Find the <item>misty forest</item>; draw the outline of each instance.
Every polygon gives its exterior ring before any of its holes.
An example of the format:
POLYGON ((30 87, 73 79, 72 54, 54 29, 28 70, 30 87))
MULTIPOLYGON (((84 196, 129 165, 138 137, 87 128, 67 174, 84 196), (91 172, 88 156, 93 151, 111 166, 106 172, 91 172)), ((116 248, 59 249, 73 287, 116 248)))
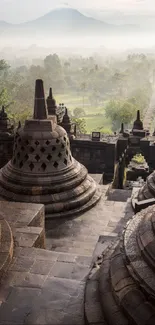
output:
POLYGON ((24 58, 8 61, 0 59, 0 104, 5 106, 10 118, 15 124, 19 121, 24 122, 25 118, 32 116, 35 79, 43 78, 46 91, 46 98, 48 95, 49 87, 52 87, 54 96, 58 106, 61 102, 68 108, 69 114, 72 120, 77 123, 79 132, 84 133, 90 133, 97 130, 103 133, 110 134, 119 130, 122 121, 127 129, 135 118, 135 111, 139 108, 143 116, 149 104, 152 91, 153 77, 153 73, 155 66, 155 57, 142 54, 130 54, 123 58, 117 58, 109 57, 104 59, 98 55, 87 57, 77 56, 75 55, 67 58, 54 53, 48 55, 43 59, 33 59, 31 63, 25 63, 24 58))
POLYGON ((11 120, 16 125, 19 120, 23 123, 26 118, 32 115, 35 80, 40 78, 44 80, 45 89, 47 98, 50 86, 57 103, 64 103, 73 122, 76 122, 78 133, 90 133, 96 130, 106 134, 112 134, 119 131, 122 121, 126 128, 131 128, 136 114, 136 110, 140 109, 142 118, 149 106, 153 91, 153 86, 155 66, 155 58, 153 48, 146 49, 145 45, 152 35, 149 23, 145 24, 141 22, 141 27, 129 21, 119 26, 116 20, 106 22, 86 16, 77 10, 69 8, 54 10, 34 20, 19 24, 9 24, 4 21, 0 21, 0 34, 1 38, 0 51, 0 104, 5 106, 11 120), (130 49, 126 47, 129 42, 130 49))

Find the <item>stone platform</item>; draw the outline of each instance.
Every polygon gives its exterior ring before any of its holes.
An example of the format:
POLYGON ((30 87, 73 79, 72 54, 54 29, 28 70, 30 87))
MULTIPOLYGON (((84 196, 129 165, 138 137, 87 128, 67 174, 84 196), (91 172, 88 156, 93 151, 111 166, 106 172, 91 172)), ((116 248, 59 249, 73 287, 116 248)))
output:
MULTIPOLYGON (((46 246, 48 250, 37 248, 35 240, 28 244, 26 241, 17 239, 18 244, 14 247, 14 256, 11 265, 0 286, 0 299, 1 303, 0 312, 0 325, 19 324, 34 324, 43 325, 47 324, 58 325, 84 325, 86 321, 84 309, 85 284, 91 269, 101 251, 109 245, 109 240, 116 240, 121 231, 123 226, 132 215, 131 206, 125 202, 120 202, 108 201, 105 195, 106 189, 103 185, 103 193, 100 201, 94 208, 75 219, 53 220, 46 222, 46 246)), ((12 223, 22 229, 26 214, 29 215, 28 227, 42 228, 42 232, 45 228, 40 222, 33 224, 33 220, 42 220, 43 210, 43 206, 34 205, 33 216, 30 212, 29 207, 26 203, 27 213, 21 203, 15 213, 10 202, 10 213, 8 208, 8 219, 14 220, 12 223)), ((87 305, 89 313, 93 313, 92 306, 87 305)), ((8 202, 1 202, 4 211, 4 204, 8 206, 8 202)), ((97 308, 94 313, 97 314, 97 308)), ((91 323, 93 324, 93 315, 91 323)))

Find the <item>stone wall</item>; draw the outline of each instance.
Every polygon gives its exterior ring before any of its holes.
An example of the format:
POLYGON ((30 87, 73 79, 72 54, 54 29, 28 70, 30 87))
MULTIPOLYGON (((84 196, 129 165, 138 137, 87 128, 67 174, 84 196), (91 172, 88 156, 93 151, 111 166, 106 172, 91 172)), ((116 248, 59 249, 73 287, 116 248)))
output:
POLYGON ((13 151, 14 135, 9 133, 7 137, 5 133, 5 138, 2 133, 1 135, 0 138, 0 168, 2 168, 12 157, 13 151))
POLYGON ((76 159, 81 163, 85 165, 88 170, 89 173, 104 173, 104 178, 107 178, 108 180, 112 180, 113 175, 114 171, 115 155, 115 143, 109 143, 100 141, 96 141, 82 140, 77 139, 75 140, 71 140, 71 149, 73 157, 76 159))

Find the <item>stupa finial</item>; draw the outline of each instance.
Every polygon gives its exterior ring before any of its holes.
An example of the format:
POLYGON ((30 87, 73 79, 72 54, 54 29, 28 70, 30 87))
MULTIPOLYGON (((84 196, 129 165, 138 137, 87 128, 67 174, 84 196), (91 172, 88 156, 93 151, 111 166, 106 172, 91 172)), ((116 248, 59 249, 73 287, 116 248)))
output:
POLYGON ((17 129, 21 128, 21 122, 19 120, 17 129))
POLYGON ((53 99, 52 88, 50 86, 49 93, 49 99, 53 99))
POLYGON ((57 108, 55 99, 53 98, 53 94, 51 86, 49 89, 49 96, 48 96, 46 101, 47 103, 48 114, 51 115, 57 115, 56 112, 57 108))
POLYGON ((69 116, 68 115, 68 110, 66 106, 65 108, 65 115, 69 116))
POLYGON ((140 121, 140 110, 137 110, 137 121, 140 121))
POLYGON ((44 89, 43 82, 41 79, 37 79, 36 81, 35 88, 35 96, 34 109, 34 113, 33 118, 36 119, 47 119, 47 113, 45 101, 44 89))
POLYGON ((137 114, 136 119, 133 124, 133 131, 135 129, 139 130, 143 130, 143 124, 140 118, 140 110, 137 110, 137 114))
POLYGON ((2 120, 6 120, 7 118, 7 113, 5 111, 5 107, 6 106, 2 105, 2 108, 0 112, 0 119, 2 120))
POLYGON ((124 132, 124 123, 121 123, 121 127, 120 134, 123 134, 124 132))

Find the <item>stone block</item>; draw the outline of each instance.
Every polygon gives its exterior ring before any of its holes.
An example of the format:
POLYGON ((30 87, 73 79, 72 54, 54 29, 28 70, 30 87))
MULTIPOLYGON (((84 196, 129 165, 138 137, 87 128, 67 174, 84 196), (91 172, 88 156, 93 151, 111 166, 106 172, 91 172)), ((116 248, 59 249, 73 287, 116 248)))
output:
POLYGON ((71 296, 72 297, 77 297, 79 295, 80 287, 80 281, 73 280, 67 279, 58 278, 54 277, 49 277, 45 280, 44 287, 45 288, 47 288, 51 287, 53 291, 58 292, 61 294, 66 294, 71 296))
POLYGON ((23 257, 34 258, 36 254, 36 249, 32 247, 15 247, 14 252, 14 256, 17 257, 23 257))
POLYGON ((21 222, 25 223, 26 227, 27 225, 38 226, 37 217, 38 219, 41 214, 43 219, 43 216, 44 206, 41 204, 24 203, 18 202, 12 202, 0 201, 0 210, 3 211, 3 214, 5 218, 8 222, 16 223, 16 227, 18 225, 18 221, 21 222))
POLYGON ((2 324, 7 324, 7 322, 13 325, 14 323, 19 325, 24 323, 25 316, 31 311, 32 307, 32 300, 35 304, 35 300, 40 293, 40 289, 35 288, 22 288, 14 287, 9 295, 6 304, 5 302, 1 305, 0 312, 0 322, 2 322, 2 324))
POLYGON ((59 253, 54 251, 44 250, 46 249, 35 248, 35 251, 34 249, 36 259, 43 260, 48 260, 49 262, 52 261, 56 261, 59 255, 59 253))
POLYGON ((37 234, 29 233, 23 233, 17 232, 19 233, 16 233, 15 237, 16 245, 22 247, 31 247, 35 246, 35 242, 37 241, 38 237, 38 235, 37 234))
POLYGON ((42 287, 47 276, 46 275, 34 274, 27 272, 14 272, 14 276, 12 281, 11 282, 12 285, 18 287, 38 288, 42 288, 42 287))
POLYGON ((7 303, 3 303, 0 308, 0 322, 3 322, 0 324, 11 324, 9 325, 18 324, 22 324, 24 323, 25 315, 29 313, 31 310, 31 306, 29 305, 22 306, 20 301, 20 304, 17 306, 15 303, 15 308, 13 308, 12 304, 7 303))
POLYGON ((34 263, 34 259, 33 258, 23 257, 18 257, 14 259, 12 265, 10 266, 10 270, 13 271, 24 272, 28 272, 34 263))
POLYGON ((60 253, 58 256, 57 262, 58 261, 59 262, 74 263, 75 262, 77 258, 76 255, 64 253, 60 253))
POLYGON ((88 256, 77 256, 76 259, 76 263, 79 264, 86 266, 90 266, 92 261, 92 257, 88 256))
POLYGON ((44 275, 48 275, 55 262, 56 261, 49 262, 51 261, 42 260, 38 260, 38 259, 34 261, 34 263, 30 269, 30 273, 44 275))
POLYGON ((58 262, 56 262, 54 266, 53 265, 52 269, 50 273, 50 276, 54 276, 60 278, 72 279, 73 271, 74 271, 75 263, 58 262))
POLYGON ((82 281, 86 280, 87 276, 88 277, 90 269, 88 269, 90 268, 83 265, 75 265, 72 276, 72 279, 80 280, 82 281))

